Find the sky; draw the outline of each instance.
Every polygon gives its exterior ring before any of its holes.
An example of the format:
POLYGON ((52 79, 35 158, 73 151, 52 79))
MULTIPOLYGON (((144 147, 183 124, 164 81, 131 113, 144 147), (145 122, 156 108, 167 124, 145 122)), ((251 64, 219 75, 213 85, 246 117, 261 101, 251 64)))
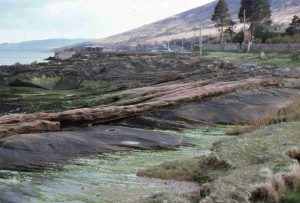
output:
POLYGON ((39 39, 60 38, 81 38, 96 39, 120 33, 155 21, 160 20, 179 13, 205 4, 214 0, 0 0, 0 43, 7 42, 16 42, 39 39))

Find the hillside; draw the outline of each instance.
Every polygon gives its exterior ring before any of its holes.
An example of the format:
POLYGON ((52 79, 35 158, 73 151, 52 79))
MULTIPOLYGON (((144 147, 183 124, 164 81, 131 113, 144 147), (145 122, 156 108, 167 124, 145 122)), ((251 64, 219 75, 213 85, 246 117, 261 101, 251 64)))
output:
MULTIPOLYGON (((203 23, 205 28, 204 33, 207 35, 215 33, 216 31, 210 19, 214 9, 216 1, 200 7, 184 12, 160 21, 140 27, 130 31, 109 37, 102 39, 97 40, 96 43, 100 44, 106 47, 111 47, 114 45, 135 45, 139 43, 144 43, 161 42, 167 39, 172 39, 189 38, 193 36, 194 32, 193 30, 194 26, 199 26, 199 22, 203 19, 203 23), (169 37, 168 34, 168 29, 169 31, 169 37)), ((292 20, 292 16, 296 15, 300 13, 300 0, 271 0, 271 2, 273 13, 273 20, 275 24, 287 24, 292 20)), ((237 21, 237 15, 239 8, 240 4, 240 0, 227 0, 232 18, 237 21)))
POLYGON ((74 44, 81 43, 87 41, 89 41, 89 39, 85 39, 81 38, 83 39, 52 39, 40 40, 26 41, 18 43, 4 43, 0 44, 0 51, 37 51, 39 52, 48 51, 64 46, 68 46, 74 44))

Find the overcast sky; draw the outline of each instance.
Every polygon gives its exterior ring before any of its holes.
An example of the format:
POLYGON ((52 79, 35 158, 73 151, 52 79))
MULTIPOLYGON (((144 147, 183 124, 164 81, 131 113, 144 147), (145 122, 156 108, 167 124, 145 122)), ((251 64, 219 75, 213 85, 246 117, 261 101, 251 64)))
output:
POLYGON ((36 39, 59 38, 100 38, 126 31, 136 27, 156 21, 207 3, 214 0, 0 0, 0 42, 16 42, 36 39))

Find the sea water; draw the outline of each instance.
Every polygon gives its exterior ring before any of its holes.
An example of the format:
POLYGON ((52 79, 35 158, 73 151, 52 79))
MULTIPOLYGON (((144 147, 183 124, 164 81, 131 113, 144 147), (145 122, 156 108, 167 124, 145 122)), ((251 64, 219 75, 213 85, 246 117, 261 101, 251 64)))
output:
POLYGON ((55 54, 52 52, 46 52, 24 51, 20 52, 14 51, 0 51, 0 65, 11 65, 16 63, 25 64, 29 64, 35 61, 40 62, 45 62, 45 60, 43 59, 49 58, 47 57, 52 56, 55 54))

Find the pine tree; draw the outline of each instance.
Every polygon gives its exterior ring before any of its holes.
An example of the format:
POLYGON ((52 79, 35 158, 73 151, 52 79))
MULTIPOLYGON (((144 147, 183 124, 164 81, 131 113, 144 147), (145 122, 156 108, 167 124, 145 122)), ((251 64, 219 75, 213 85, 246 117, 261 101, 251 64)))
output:
POLYGON ((241 4, 240 9, 238 15, 238 19, 239 17, 240 22, 244 22, 244 10, 245 12, 246 22, 250 22, 251 20, 251 18, 253 10, 253 1, 255 0, 241 0, 241 4))
POLYGON ((253 0, 253 4, 252 11, 251 20, 252 26, 251 26, 253 30, 257 27, 263 25, 268 26, 272 24, 271 15, 272 11, 271 13, 270 1, 268 0, 253 0))
POLYGON ((289 35, 300 34, 300 19, 299 17, 295 15, 292 20, 292 22, 291 22, 289 27, 286 29, 286 33, 289 35))
POLYGON ((212 16, 211 20, 214 22, 215 22, 215 27, 220 29, 220 36, 222 48, 224 45, 224 29, 232 25, 232 21, 229 13, 228 6, 225 0, 219 0, 215 8, 214 13, 212 16))

